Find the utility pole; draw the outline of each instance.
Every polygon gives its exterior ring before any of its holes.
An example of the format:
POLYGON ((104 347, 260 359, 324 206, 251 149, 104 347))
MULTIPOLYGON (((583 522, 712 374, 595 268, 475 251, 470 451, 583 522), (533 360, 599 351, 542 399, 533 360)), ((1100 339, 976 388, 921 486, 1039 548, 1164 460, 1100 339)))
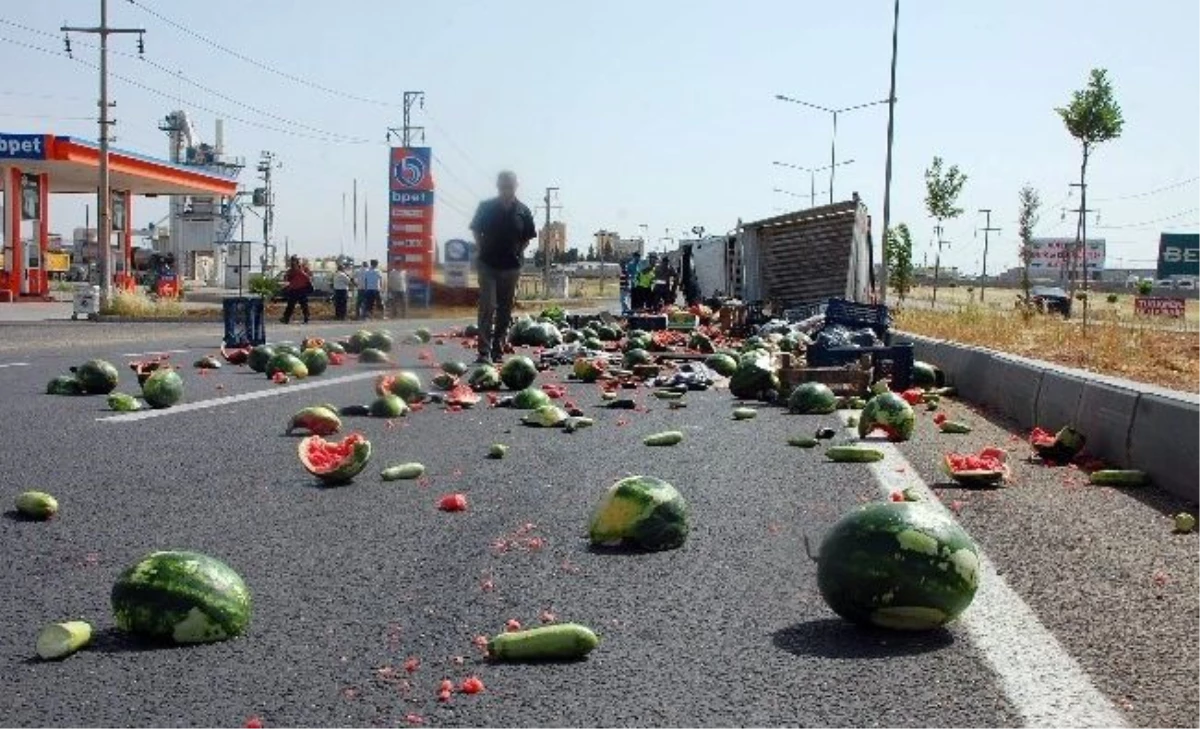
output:
POLYGON ((352 242, 354 247, 357 248, 358 238, 358 232, 357 181, 355 177, 352 184, 352 242))
POLYGON ((942 249, 950 246, 950 242, 942 240, 943 227, 939 224, 935 226, 935 235, 937 248, 935 256, 934 287, 932 297, 932 308, 936 310, 936 303, 937 285, 940 273, 940 257, 942 249))
MULTIPOLYGON (((885 185, 882 216, 883 232, 883 246, 886 246, 888 229, 890 224, 890 192, 891 186, 894 131, 894 113, 896 97, 896 69, 898 42, 898 32, 899 0, 894 0, 894 8, 890 86, 888 106, 887 147, 885 167, 885 185)), ((887 305, 887 284, 889 272, 886 255, 882 255, 881 260, 880 303, 887 305)))
POLYGON ((256 169, 260 174, 260 178, 264 184, 264 192, 263 234, 264 254, 271 258, 273 247, 271 241, 274 215, 273 170, 281 166, 273 152, 263 151, 260 156, 260 160, 256 169))
POLYGON ((984 301, 984 292, 986 288, 987 278, 987 259, 989 244, 989 236, 990 232, 1000 232, 1001 228, 995 228, 991 226, 990 221, 991 209, 981 209, 977 212, 985 214, 986 218, 985 228, 982 229, 985 235, 982 263, 982 268, 980 286, 980 302, 984 301))
POLYGON ((549 298, 550 284, 551 253, 550 246, 550 229, 552 209, 561 209, 561 205, 552 205, 552 194, 556 194, 561 188, 548 186, 545 190, 544 204, 545 210, 545 225, 542 232, 543 243, 542 247, 543 263, 543 287, 546 298, 549 298))
POLYGON ((69 33, 73 32, 98 35, 100 40, 99 81, 99 148, 98 227, 97 236, 102 305, 106 306, 112 302, 111 246, 111 198, 109 164, 109 125, 116 125, 116 119, 110 120, 108 114, 110 106, 107 83, 108 36, 114 34, 138 34, 138 55, 144 55, 144 28, 114 28, 108 25, 108 0, 100 0, 100 22, 98 26, 88 27, 62 26, 66 53, 70 57, 71 51, 69 33))
POLYGON ((419 137, 421 142, 425 141, 424 126, 412 126, 411 121, 411 113, 414 106, 423 109, 425 95, 423 91, 404 91, 403 96, 403 123, 400 129, 388 127, 387 138, 389 142, 393 135, 399 136, 402 147, 406 148, 419 137))

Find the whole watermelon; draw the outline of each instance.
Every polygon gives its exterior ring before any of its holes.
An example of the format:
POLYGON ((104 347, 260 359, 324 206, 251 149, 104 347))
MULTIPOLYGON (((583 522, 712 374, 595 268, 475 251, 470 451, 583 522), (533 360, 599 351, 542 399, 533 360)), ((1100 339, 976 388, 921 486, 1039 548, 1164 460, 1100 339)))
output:
POLYGON ((502 382, 499 372, 493 366, 486 364, 480 364, 473 368, 467 375, 467 383, 474 391, 483 391, 496 390, 500 389, 502 382))
POLYGON ((329 356, 323 348, 311 348, 303 351, 299 359, 303 363, 307 370, 309 375, 318 376, 324 373, 327 369, 330 363, 329 356))
POLYGON ((640 348, 635 348, 627 351, 624 356, 623 361, 624 368, 630 369, 639 365, 650 365, 653 361, 652 357, 647 350, 640 348))
POLYGON ((944 375, 938 367, 927 362, 921 361, 914 361, 912 365, 912 371, 911 373, 913 385, 921 388, 928 389, 936 387, 940 387, 944 385, 944 375))
POLYGON ((520 391, 513 396, 512 407, 516 409, 527 410, 536 410, 541 407, 548 406, 553 404, 548 394, 540 389, 531 388, 527 388, 520 391))
POLYGON ((818 587, 826 603, 840 616, 855 623, 902 630, 925 630, 939 627, 955 619, 971 604, 979 582, 979 558, 977 546, 953 519, 919 502, 887 502, 867 503, 844 516, 831 529, 822 542, 818 557, 818 587))
POLYGON ((159 551, 148 555, 126 570, 115 582, 111 595, 111 604, 118 629, 143 637, 183 644, 219 641, 240 635, 249 624, 252 610, 250 593, 242 578, 224 562, 199 553, 183 551, 159 551))
POLYGON ((277 352, 276 355, 269 360, 266 370, 266 376, 271 377, 280 372, 290 377, 303 378, 309 374, 307 368, 300 357, 286 352, 277 352))
POLYGON ((660 479, 646 476, 631 476, 615 482, 607 491, 593 514, 589 526, 589 538, 593 544, 629 543, 649 551, 656 551, 677 548, 684 543, 689 531, 687 505, 683 498, 672 485, 660 479))
POLYGON ((399 371, 391 378, 388 389, 393 394, 401 398, 407 403, 415 403, 424 399, 424 394, 422 384, 418 376, 410 371, 399 371))
POLYGON ((514 356, 505 361, 499 372, 501 380, 506 388, 513 390, 524 390, 534 383, 538 374, 536 366, 531 358, 524 356, 514 356))
POLYGON ((779 380, 772 366, 770 357, 763 353, 756 356, 744 355, 736 370, 730 378, 729 389, 733 396, 742 399, 757 399, 769 391, 777 391, 780 385, 779 380))
POLYGON ((73 369, 76 378, 86 393, 91 394, 108 394, 116 388, 119 380, 119 374, 116 368, 109 362, 98 359, 93 359, 73 369))
POLYGON ((788 400, 789 412, 803 414, 828 414, 836 411, 838 401, 836 396, 830 388, 822 383, 812 382, 805 382, 796 387, 792 392, 788 400))
POLYGON ((352 354, 358 354, 364 349, 370 347, 369 343, 374 333, 367 330, 360 330, 352 334, 345 344, 345 351, 352 354))
POLYGON ((258 345, 251 350, 247 358, 247 366, 256 373, 265 373, 267 366, 270 361, 276 354, 273 347, 266 345, 258 345))
POLYGON ((173 369, 158 369, 145 382, 142 387, 144 400, 153 408, 160 409, 177 405, 184 397, 184 386, 183 381, 179 374, 173 369))
POLYGON ((393 349, 394 341, 390 333, 383 331, 370 332, 366 346, 384 352, 389 352, 393 349))
POLYGON ((732 376, 738 367, 738 363, 733 357, 728 354, 722 353, 716 353, 705 358, 705 365, 720 375, 726 377, 732 376))

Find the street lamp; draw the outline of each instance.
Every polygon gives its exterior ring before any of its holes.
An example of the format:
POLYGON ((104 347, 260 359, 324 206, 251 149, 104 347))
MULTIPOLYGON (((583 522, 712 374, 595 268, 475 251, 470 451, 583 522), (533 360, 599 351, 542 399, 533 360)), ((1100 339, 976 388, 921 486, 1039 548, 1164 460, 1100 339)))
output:
MULTIPOLYGON (((885 170, 885 185, 882 216, 883 232, 883 242, 880 250, 885 250, 888 228, 890 224, 890 199, 893 159, 894 119, 896 88, 896 68, 898 41, 899 0, 894 0, 894 8, 889 96, 888 106, 887 147, 885 170)), ((881 275, 879 304, 887 304, 887 285, 889 273, 886 255, 881 255, 881 275)))
POLYGON ((881 104, 888 103, 890 99, 884 99, 836 109, 814 104, 782 95, 776 94, 775 99, 801 105, 831 114, 832 118, 831 161, 829 168, 830 172, 829 203, 833 203, 835 171, 837 166, 836 151, 837 123, 839 114, 881 104))
MULTIPOLYGON (((853 164, 855 160, 851 159, 817 168, 809 168, 791 164, 775 161, 771 164, 778 166, 804 171, 810 173, 810 207, 815 207, 815 174, 824 170, 839 166, 843 166, 853 164)), ((831 192, 830 201, 832 204, 832 177, 831 180, 831 192)))

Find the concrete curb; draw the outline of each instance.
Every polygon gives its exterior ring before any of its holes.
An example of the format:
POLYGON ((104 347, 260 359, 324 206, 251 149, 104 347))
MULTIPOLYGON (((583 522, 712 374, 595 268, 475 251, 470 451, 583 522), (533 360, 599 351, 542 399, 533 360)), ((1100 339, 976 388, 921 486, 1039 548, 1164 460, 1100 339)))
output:
POLYGON ((1192 503, 1200 502, 1200 396, 1021 357, 898 331, 893 340, 913 343, 915 358, 937 364, 964 399, 993 408, 1028 429, 1036 424, 1050 431, 1072 423, 1087 436, 1087 451, 1117 467, 1142 469, 1149 474, 1157 486, 1192 503))

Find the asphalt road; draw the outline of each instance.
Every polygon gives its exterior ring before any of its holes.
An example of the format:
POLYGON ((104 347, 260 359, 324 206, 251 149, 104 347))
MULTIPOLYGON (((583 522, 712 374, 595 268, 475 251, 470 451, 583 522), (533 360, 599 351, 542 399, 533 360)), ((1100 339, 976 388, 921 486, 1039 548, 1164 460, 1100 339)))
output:
MULTIPOLYGON (((1076 472, 1025 463, 1026 447, 989 416, 951 402, 950 413, 977 426, 970 436, 938 434, 924 412, 915 439, 892 450, 882 466, 825 463, 821 453, 787 447, 786 436, 840 424, 839 416, 791 416, 764 406, 755 420, 731 422, 728 392, 690 393, 687 409, 673 410, 639 393, 646 411, 605 411, 593 386, 568 385, 571 396, 598 424, 575 434, 521 427, 515 411, 482 408, 453 414, 432 406, 399 421, 346 419, 376 446, 371 467, 349 487, 319 489, 298 464, 295 439, 281 435, 288 415, 306 404, 369 402, 372 380, 333 381, 369 370, 352 362, 306 382, 329 384, 301 391, 234 367, 201 377, 187 365, 219 344, 220 329, 215 325, 61 325, 0 327, 3 500, 31 487, 56 494, 62 513, 48 524, 0 518, 0 722, 9 725, 237 726, 256 715, 267 725, 396 725, 419 719, 428 725, 955 726, 1075 725, 1197 726, 1198 535, 1172 535, 1170 514, 1188 507, 1157 491, 1087 487, 1076 472), (962 621, 941 632, 911 635, 862 630, 843 624, 821 601, 802 537, 818 538, 839 514, 896 486, 926 483, 977 541, 996 571, 962 621), (145 553, 162 548, 187 548, 215 555, 237 569, 253 591, 255 613, 247 636, 223 643, 185 648, 146 648, 116 634, 108 603, 114 577, 145 553), (597 497, 612 481, 631 472, 659 476, 679 487, 692 509, 692 535, 680 550, 650 555, 592 553, 582 535, 597 497), (122 369, 121 390, 137 392, 129 355, 166 350, 184 367, 189 403, 231 399, 138 421, 110 420, 102 399, 42 395, 47 379, 92 356, 108 358, 122 369), (490 665, 481 661, 472 639, 500 632, 508 619, 536 625, 544 613, 594 627, 604 642, 585 662, 539 666, 490 665), (990 444, 1013 449, 1015 484, 1003 490, 966 492, 946 486, 936 469, 940 453, 990 444), (95 645, 61 663, 36 661, 33 638, 47 621, 89 619, 99 631, 95 645), (383 483, 376 476, 383 465, 412 459, 427 465, 427 480, 383 483), (437 683, 472 675, 482 678, 487 691, 438 703, 437 683), (666 428, 682 429, 687 439, 675 448, 647 449, 640 438, 666 428), (452 490, 467 494, 471 508, 457 515, 436 511, 437 497, 452 490), (538 550, 511 545, 512 534, 527 524, 544 542, 538 550), (484 458, 489 443, 512 446, 505 461, 484 458)), ((433 361, 470 358, 457 339, 437 348, 400 347, 399 362, 427 379, 434 371, 417 353, 433 349, 433 361)), ((271 327, 275 340, 350 333, 355 326, 271 327)))

